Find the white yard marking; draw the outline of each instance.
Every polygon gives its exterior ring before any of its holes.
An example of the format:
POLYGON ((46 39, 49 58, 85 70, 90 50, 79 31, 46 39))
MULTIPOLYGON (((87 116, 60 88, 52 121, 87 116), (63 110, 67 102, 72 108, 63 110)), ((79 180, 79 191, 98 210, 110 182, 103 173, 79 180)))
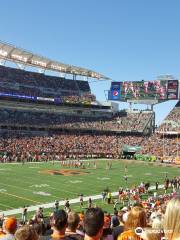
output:
MULTIPOLYGON (((0 203, 0 206, 6 207, 6 209, 15 209, 13 207, 5 204, 0 203)), ((3 212, 1 209, 0 212, 3 212)))
POLYGON ((110 178, 106 177, 97 177, 98 180, 102 180, 102 181, 106 180, 110 180, 110 178))
POLYGON ((35 166, 33 167, 34 166, 28 168, 33 169, 39 169, 41 167, 37 167, 35 166))
POLYGON ((51 194, 46 192, 38 191, 40 192, 34 192, 32 193, 36 195, 47 196, 51 196, 51 194))
POLYGON ((29 186, 35 188, 49 187, 49 185, 47 184, 38 184, 40 185, 37 184, 29 186))
POLYGON ((152 175, 152 173, 145 173, 144 175, 148 176, 152 175))
POLYGON ((24 192, 29 191, 27 192, 32 192, 32 190, 18 186, 8 184, 2 183, 0 183, 0 185, 2 185, 6 187, 8 187, 20 189, 24 191, 24 192))
POLYGON ((7 192, 7 190, 5 189, 0 189, 0 193, 7 192))
MULTIPOLYGON (((78 194, 76 192, 68 191, 63 189, 63 190, 56 188, 54 188, 49 186, 46 188, 55 189, 59 192, 59 194, 63 192, 65 192, 73 194, 78 194)), ((25 184, 26 182, 29 186, 29 182, 33 182, 34 180, 34 178, 32 177, 27 176, 23 176, 23 178, 30 180, 27 182, 24 181, 25 184)), ((46 180, 46 183, 49 183, 50 185, 54 185, 54 181, 46 180)), ((64 185, 63 183, 63 181, 61 184, 62 186, 66 186, 66 182, 64 185)), ((15 181, 20 182, 21 182, 21 180, 15 179, 15 181)), ((32 191, 29 189, 24 189, 24 190, 28 191, 32 191)), ((2 184, 5 185, 7 184, 2 184)), ((14 187, 16 187, 15 185, 14 187)))
POLYGON ((79 180, 75 180, 73 181, 69 181, 69 182, 74 184, 78 183, 82 183, 84 181, 79 180))

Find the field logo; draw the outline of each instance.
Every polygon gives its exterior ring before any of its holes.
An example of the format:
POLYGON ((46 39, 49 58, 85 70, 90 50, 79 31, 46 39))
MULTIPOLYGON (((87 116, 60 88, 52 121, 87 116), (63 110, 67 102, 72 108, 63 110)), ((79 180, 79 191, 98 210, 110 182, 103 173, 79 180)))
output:
POLYGON ((78 170, 71 170, 67 169, 64 169, 60 170, 44 170, 40 172, 43 173, 44 173, 52 175, 59 175, 68 176, 81 175, 88 174, 89 172, 78 170))

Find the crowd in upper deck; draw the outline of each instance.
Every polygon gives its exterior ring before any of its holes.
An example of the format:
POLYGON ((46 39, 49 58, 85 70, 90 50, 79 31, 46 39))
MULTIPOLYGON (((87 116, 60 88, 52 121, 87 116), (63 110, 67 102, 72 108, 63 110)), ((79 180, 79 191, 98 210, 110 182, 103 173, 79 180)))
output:
POLYGON ((115 131, 119 132, 124 131, 138 131, 142 132, 151 118, 152 112, 148 111, 132 112, 126 112, 122 115, 118 114, 117 115, 104 117, 98 116, 99 117, 91 116, 87 117, 87 116, 76 115, 70 114, 50 113, 43 111, 33 111, 13 109, 2 108, 0 111, 0 124, 6 125, 26 125, 43 126, 56 128, 71 129, 89 130, 108 131, 115 131))
POLYGON ((178 103, 176 105, 168 115, 163 122, 158 130, 159 131, 168 132, 166 131, 175 132, 180 132, 180 101, 178 101, 178 103))

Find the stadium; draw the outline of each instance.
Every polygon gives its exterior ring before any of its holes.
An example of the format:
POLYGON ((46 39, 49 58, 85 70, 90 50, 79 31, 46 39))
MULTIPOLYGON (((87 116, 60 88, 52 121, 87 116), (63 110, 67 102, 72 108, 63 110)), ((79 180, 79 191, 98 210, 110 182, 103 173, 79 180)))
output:
POLYGON ((67 212, 72 209, 79 213, 96 206, 100 207, 108 213, 113 214, 114 210, 120 211, 138 202, 149 208, 149 212, 163 212, 163 208, 159 202, 167 202, 180 191, 180 158, 179 154, 180 148, 179 138, 180 134, 180 81, 169 75, 150 81, 136 81, 116 82, 100 73, 84 68, 66 64, 39 55, 29 51, 4 42, 0 42, 0 138, 0 211, 2 216, 15 216, 22 221, 21 214, 25 219, 27 211, 29 217, 35 216, 34 221, 42 221, 42 214, 47 219, 54 208, 63 207, 67 212), (92 92, 89 83, 90 78, 99 81, 104 80, 112 82, 108 93, 108 101, 100 102, 92 92), (153 109, 154 105, 171 100, 177 100, 177 104, 158 128, 155 123, 155 113, 153 109), (134 103, 147 104, 147 109, 141 110, 132 108, 134 103), (129 103, 129 109, 119 110, 117 105, 122 102, 129 103), (153 209, 152 206, 159 206, 153 209))

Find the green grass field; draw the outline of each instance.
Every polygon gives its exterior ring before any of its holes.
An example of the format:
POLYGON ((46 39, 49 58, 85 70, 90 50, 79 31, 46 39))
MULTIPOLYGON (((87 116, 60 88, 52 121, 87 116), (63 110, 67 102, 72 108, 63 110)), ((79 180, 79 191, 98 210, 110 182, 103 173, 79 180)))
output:
POLYGON ((53 163, 31 163, 23 165, 21 164, 0 164, 0 211, 3 211, 21 207, 25 205, 36 205, 55 201, 56 199, 61 200, 68 198, 77 198, 82 193, 86 196, 99 194, 107 187, 112 191, 118 191, 119 186, 127 186, 123 178, 125 165, 127 165, 128 170, 127 174, 128 178, 128 186, 138 185, 142 181, 149 181, 153 185, 157 180, 162 184, 167 171, 169 178, 180 175, 180 169, 171 167, 155 166, 151 164, 139 162, 139 163, 119 161, 114 160, 112 166, 112 170, 106 170, 106 165, 105 161, 99 161, 97 165, 97 169, 94 169, 92 165, 88 168, 79 171, 86 172, 85 174, 67 176, 59 175, 53 175, 43 172, 45 170, 58 170, 67 169, 61 167, 59 163, 51 164, 53 163))

